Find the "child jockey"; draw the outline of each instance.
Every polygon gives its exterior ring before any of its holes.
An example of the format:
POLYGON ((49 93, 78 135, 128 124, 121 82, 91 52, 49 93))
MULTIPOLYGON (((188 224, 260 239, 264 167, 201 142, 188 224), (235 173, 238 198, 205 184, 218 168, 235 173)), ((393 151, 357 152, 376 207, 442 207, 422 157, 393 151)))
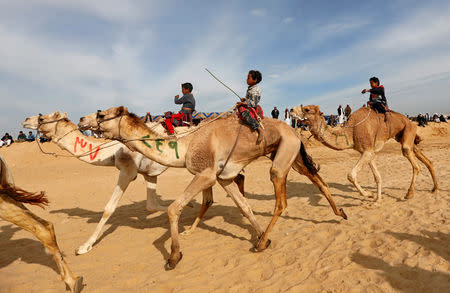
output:
POLYGON ((262 81, 262 76, 260 72, 255 70, 250 70, 247 77, 247 81, 248 87, 245 98, 241 98, 241 102, 237 104, 239 113, 243 120, 250 126, 252 130, 258 131, 258 137, 256 143, 260 144, 264 136, 264 129, 259 125, 257 116, 260 115, 262 119, 262 108, 258 105, 260 101, 261 95, 261 91, 257 84, 262 81))
POLYGON ((362 90, 362 94, 367 93, 365 92, 370 92, 370 97, 368 103, 370 107, 380 113, 385 113, 389 110, 387 105, 387 101, 385 95, 384 86, 380 85, 380 81, 377 77, 373 77, 369 80, 371 87, 371 89, 364 89, 362 90))
POLYGON ((164 122, 170 134, 174 134, 174 129, 173 124, 179 121, 187 121, 191 122, 192 118, 192 114, 195 110, 195 99, 192 93, 193 87, 191 83, 182 83, 181 87, 183 95, 180 99, 179 95, 176 95, 174 99, 175 104, 182 104, 182 107, 179 113, 177 114, 166 115, 164 122))

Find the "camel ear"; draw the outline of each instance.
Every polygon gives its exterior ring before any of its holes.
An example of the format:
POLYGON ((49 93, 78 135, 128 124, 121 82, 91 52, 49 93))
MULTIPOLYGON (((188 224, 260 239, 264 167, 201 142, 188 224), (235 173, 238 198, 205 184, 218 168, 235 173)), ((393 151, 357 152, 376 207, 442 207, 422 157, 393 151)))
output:
POLYGON ((320 114, 320 107, 318 104, 316 107, 316 112, 319 112, 320 114))
POLYGON ((65 112, 61 114, 60 118, 67 118, 67 113, 65 112))
POLYGON ((61 114, 59 111, 55 111, 53 115, 55 119, 56 118, 57 119, 58 118, 62 115, 61 114))
POLYGON ((128 112, 128 109, 126 107, 122 106, 121 106, 117 108, 117 115, 120 115, 128 112))

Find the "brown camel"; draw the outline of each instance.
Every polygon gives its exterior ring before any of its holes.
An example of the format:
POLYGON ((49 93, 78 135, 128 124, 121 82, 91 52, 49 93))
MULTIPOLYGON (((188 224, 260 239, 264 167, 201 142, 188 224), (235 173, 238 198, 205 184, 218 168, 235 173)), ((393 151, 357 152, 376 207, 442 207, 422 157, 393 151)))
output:
POLYGON ((408 159, 412 166, 413 172, 412 180, 405 199, 413 198, 415 181, 420 169, 416 159, 417 158, 426 165, 432 177, 434 185, 432 192, 438 191, 438 184, 432 163, 421 151, 417 145, 421 140, 417 133, 417 126, 411 122, 408 118, 401 114, 396 112, 390 112, 385 115, 377 112, 370 108, 363 107, 352 114, 349 119, 346 127, 334 128, 328 126, 324 118, 319 106, 310 105, 308 106, 297 106, 292 109, 291 114, 305 120, 315 138, 326 146, 335 150, 353 149, 361 153, 361 156, 357 163, 348 175, 348 179, 357 189, 361 195, 371 197, 371 193, 365 190, 358 184, 357 175, 363 164, 368 163, 371 169, 377 184, 377 194, 375 201, 382 198, 381 192, 382 180, 375 164, 375 153, 381 151, 384 145, 389 139, 393 138, 402 145, 402 153, 408 159))
POLYGON ((46 248, 53 256, 59 270, 62 279, 65 283, 67 288, 72 292, 79 293, 83 287, 83 278, 75 276, 68 267, 58 246, 54 230, 53 224, 35 215, 22 204, 25 203, 41 206, 42 207, 49 203, 43 192, 35 194, 25 191, 15 186, 12 175, 4 159, 0 155, 0 216, 3 220, 8 221, 32 233, 46 248))
MULTIPOLYGON (((22 125, 25 128, 37 130, 45 136, 51 138, 57 145, 82 161, 92 165, 101 166, 115 167, 120 171, 118 181, 111 197, 104 209, 103 215, 93 233, 86 242, 79 247, 75 252, 78 255, 84 254, 90 251, 97 240, 104 226, 117 207, 119 202, 130 183, 137 178, 137 174, 141 174, 146 182, 147 198, 146 207, 148 211, 166 211, 167 207, 161 206, 158 201, 156 191, 157 177, 161 174, 166 171, 168 167, 159 164, 147 158, 141 154, 130 150, 124 145, 118 142, 109 142, 84 135, 73 122, 68 119, 67 114, 57 111, 44 115, 34 116, 26 118, 22 125)), ((80 123, 80 127, 89 129, 92 125, 97 126, 96 117, 96 113, 84 117, 80 123)), ((199 221, 195 221, 191 228, 186 234, 193 232, 199 221)), ((244 176, 240 175, 240 189, 243 190, 244 180, 244 176)))
POLYGON ((184 206, 197 194, 203 190, 203 205, 202 210, 206 210, 212 200, 212 187, 217 180, 248 219, 255 230, 259 239, 255 247, 255 251, 261 251, 267 248, 270 243, 268 236, 278 218, 287 206, 286 195, 286 178, 291 167, 309 178, 323 193, 332 207, 335 214, 347 218, 342 209, 337 209, 329 191, 328 186, 317 173, 318 171, 295 132, 290 127, 278 120, 272 119, 264 119, 265 136, 263 144, 256 144, 257 134, 241 124, 235 115, 202 124, 194 132, 177 139, 172 136, 162 137, 144 124, 136 115, 129 113, 127 108, 122 106, 112 108, 98 113, 97 118, 99 130, 103 132, 105 137, 118 140, 124 142, 129 148, 140 152, 149 158, 163 165, 174 167, 185 167, 195 176, 182 195, 169 206, 168 211, 172 241, 171 253, 166 265, 166 269, 173 269, 182 258, 178 235, 178 220, 184 206), (270 175, 274 187, 276 200, 274 214, 267 228, 264 232, 257 222, 247 201, 239 191, 236 183, 232 181, 246 165, 265 154, 271 154, 272 164, 270 175))

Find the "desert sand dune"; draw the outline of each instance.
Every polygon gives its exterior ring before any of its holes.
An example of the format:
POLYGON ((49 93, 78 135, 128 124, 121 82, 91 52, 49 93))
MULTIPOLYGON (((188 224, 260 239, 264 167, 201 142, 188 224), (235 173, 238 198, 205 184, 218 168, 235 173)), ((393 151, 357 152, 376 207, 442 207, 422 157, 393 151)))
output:
MULTIPOLYGON (((321 146, 311 138, 308 151, 321 167, 320 175, 328 182, 337 205, 344 208, 349 218, 347 221, 335 216, 319 190, 305 177, 292 172, 288 175, 288 208, 273 229, 270 248, 260 253, 251 252, 255 237, 249 224, 219 186, 214 187, 215 202, 194 234, 182 238, 181 243, 185 257, 173 272, 164 271, 164 264, 170 250, 168 216, 162 212, 148 213, 145 208, 144 180, 140 176, 130 185, 116 211, 106 225, 106 230, 97 242, 95 250, 85 255, 75 256, 74 251, 90 234, 99 220, 117 178, 117 169, 90 166, 74 158, 54 157, 42 154, 35 143, 14 144, 8 148, 1 148, 0 153, 7 160, 17 184, 28 190, 46 190, 51 205, 44 211, 35 207, 29 207, 32 211, 54 223, 59 244, 74 271, 85 277, 85 292, 450 292, 450 127, 446 124, 433 124, 418 130, 419 135, 424 139, 420 146, 426 155, 433 161, 441 189, 436 195, 431 195, 432 182, 428 172, 423 165, 417 180, 414 199, 402 200, 409 186, 412 170, 410 164, 401 154, 400 145, 390 141, 377 157, 377 164, 383 179, 383 200, 378 207, 371 205, 371 199, 362 198, 347 179, 347 173, 360 155, 352 150, 337 152, 321 146)), ((44 254, 42 245, 29 234, 4 221, 0 221, 0 292, 63 292, 64 287, 57 277, 57 270, 50 256, 44 254)), ((269 179, 270 160, 262 158, 246 168, 246 190, 249 201, 260 224, 265 226, 272 215, 274 204, 272 185, 269 179)), ((182 192, 192 177, 185 169, 170 169, 159 178, 158 190, 162 203, 168 204, 182 192)), ((186 208, 180 220, 181 232, 192 223, 201 204, 201 196, 197 196, 193 208, 186 208)), ((361 185, 375 191, 375 183, 366 165, 359 175, 361 185)), ((53 144, 46 143, 42 146, 46 151, 64 152, 53 144)), ((309 137, 308 133, 302 131, 302 136, 309 137)))

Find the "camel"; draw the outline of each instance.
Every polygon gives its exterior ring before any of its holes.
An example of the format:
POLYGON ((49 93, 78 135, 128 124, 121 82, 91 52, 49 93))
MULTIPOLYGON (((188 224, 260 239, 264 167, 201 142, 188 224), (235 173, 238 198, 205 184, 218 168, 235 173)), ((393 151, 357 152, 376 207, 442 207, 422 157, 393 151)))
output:
MULTIPOLYGON (((113 166, 120 170, 118 181, 113 193, 105 208, 101 219, 93 233, 86 242, 76 249, 75 253, 78 255, 84 254, 90 251, 97 240, 104 226, 116 209, 118 204, 129 184, 136 179, 138 173, 141 174, 146 182, 147 198, 146 206, 147 210, 152 212, 159 211, 167 211, 167 207, 163 207, 158 203, 156 191, 157 177, 169 168, 150 160, 141 154, 130 150, 124 145, 118 142, 112 142, 106 143, 102 140, 87 136, 78 130, 77 126, 68 119, 67 114, 57 111, 46 115, 33 116, 26 119, 22 124, 25 128, 37 130, 47 137, 52 138, 52 141, 82 161, 93 165, 102 166, 113 166)), ((96 125, 96 112, 92 115, 86 116, 79 124, 84 128, 89 128, 93 122, 96 125)), ((244 176, 242 175, 238 178, 240 190, 243 192, 244 176)), ((199 221, 197 218, 190 230, 184 234, 192 233, 195 229, 199 221)))
POLYGON ((77 293, 81 291, 83 287, 83 278, 75 276, 69 268, 63 257, 63 255, 58 246, 56 238, 53 224, 39 217, 26 208, 23 203, 41 206, 47 205, 48 201, 43 192, 39 193, 31 193, 16 187, 11 173, 7 165, 2 156, 0 156, 0 218, 10 222, 32 233, 45 247, 53 256, 59 270, 61 278, 65 283, 67 288, 72 292, 77 293))
POLYGON ((178 138, 171 136, 162 136, 146 126, 136 115, 129 113, 127 108, 120 106, 101 111, 97 114, 98 129, 107 138, 121 141, 131 149, 137 151, 163 165, 180 168, 184 167, 195 176, 181 196, 168 206, 168 212, 172 242, 170 255, 165 267, 168 270, 174 269, 182 257, 178 235, 178 221, 182 210, 191 199, 202 190, 205 209, 212 200, 212 187, 216 181, 221 185, 239 208, 244 216, 248 218, 258 237, 258 241, 254 247, 254 251, 262 251, 270 245, 269 234, 279 217, 287 206, 286 193, 286 179, 291 166, 298 172, 308 177, 321 191, 327 199, 336 215, 347 218, 343 210, 337 208, 331 196, 328 186, 320 176, 312 159, 307 153, 304 146, 291 128, 281 121, 267 118, 263 120, 265 135, 263 143, 256 144, 257 135, 247 126, 243 126, 238 118, 234 115, 205 123, 201 123, 195 131, 178 138), (248 203, 241 193, 233 180, 246 165, 260 157, 271 153, 272 164, 270 175, 274 187, 276 202, 273 216, 265 231, 258 224, 248 203))
POLYGON ((37 130, 49 138, 59 146, 82 161, 97 166, 114 166, 120 171, 118 181, 113 193, 110 199, 105 207, 103 215, 94 232, 88 240, 75 251, 77 255, 85 254, 91 250, 106 222, 114 212, 123 194, 131 182, 136 179, 138 173, 142 175, 146 182, 147 197, 146 208, 150 211, 167 211, 167 207, 161 206, 158 202, 156 192, 157 177, 164 172, 168 168, 146 158, 142 154, 130 151, 127 147, 120 143, 116 142, 110 142, 105 144, 103 140, 97 139, 93 137, 88 137, 78 130, 78 127, 68 119, 66 113, 61 113, 57 111, 51 114, 28 117, 22 124, 24 128, 37 130))
POLYGON ((357 180, 357 174, 365 163, 368 163, 370 167, 377 185, 377 193, 375 197, 375 202, 382 199, 382 180, 375 163, 375 154, 380 151, 388 140, 393 138, 402 145, 402 154, 408 159, 412 166, 413 172, 411 183, 407 193, 404 199, 411 199, 414 195, 414 186, 420 168, 416 160, 417 157, 427 167, 431 175, 434 185, 431 192, 434 193, 438 190, 438 184, 432 163, 421 151, 417 145, 421 140, 417 133, 417 126, 411 122, 408 118, 401 114, 396 112, 388 112, 385 120, 385 114, 379 113, 372 109, 364 107, 359 109, 351 115, 347 124, 345 127, 335 128, 328 127, 319 106, 312 105, 306 106, 301 106, 293 107, 291 114, 296 117, 303 119, 316 139, 326 146, 332 149, 337 150, 353 149, 359 152, 361 156, 354 167, 348 175, 348 179, 356 188, 362 196, 373 197, 371 193, 360 186, 357 180))

